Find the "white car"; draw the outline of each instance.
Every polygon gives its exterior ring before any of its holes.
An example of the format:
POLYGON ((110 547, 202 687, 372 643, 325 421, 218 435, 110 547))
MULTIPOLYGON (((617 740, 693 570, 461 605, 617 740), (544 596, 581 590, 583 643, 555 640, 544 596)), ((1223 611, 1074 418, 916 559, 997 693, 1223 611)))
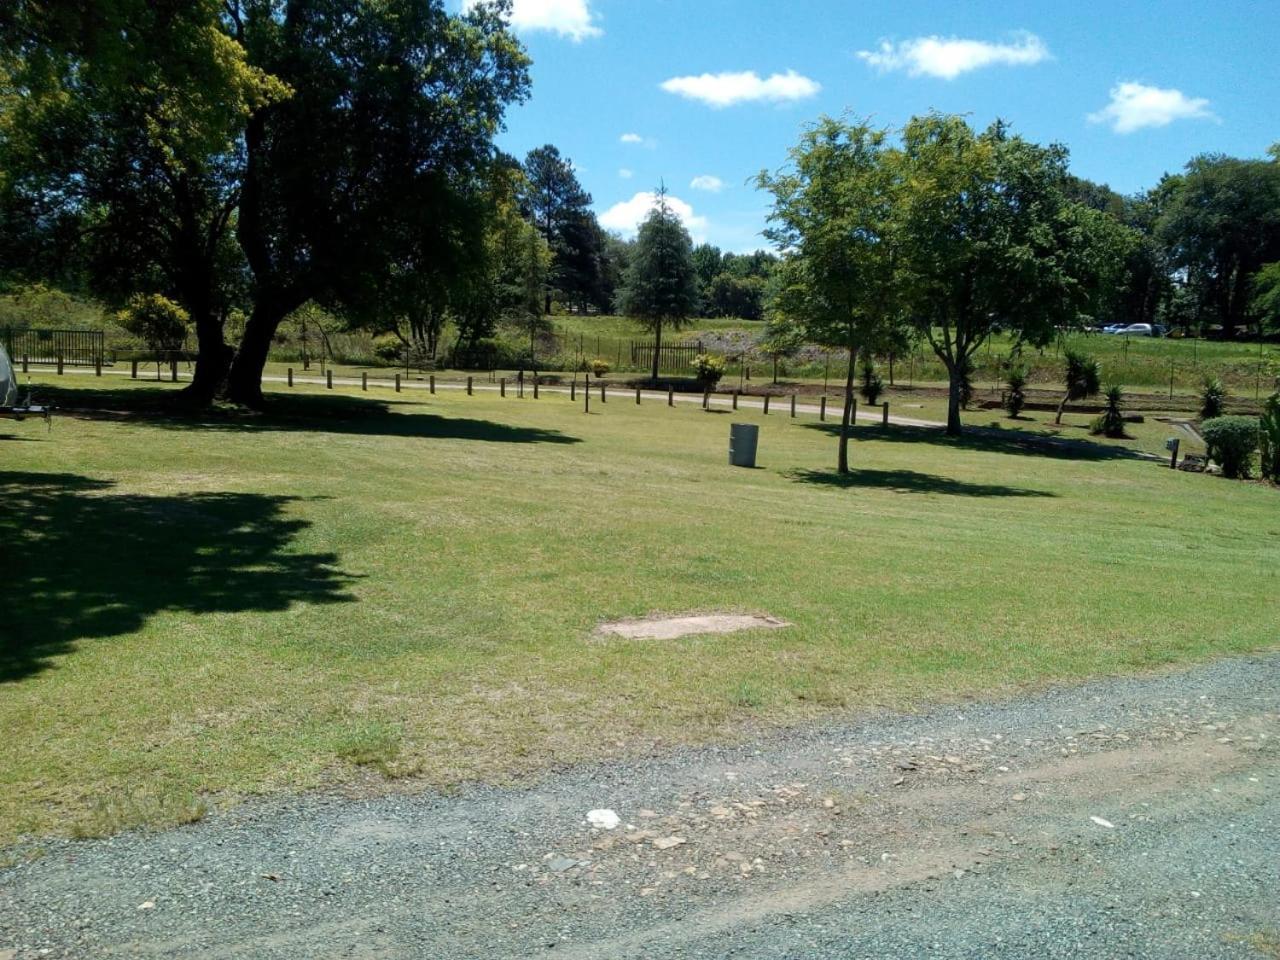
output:
POLYGON ((1155 335, 1155 330, 1151 324, 1139 323, 1126 326, 1116 332, 1122 335, 1131 336, 1151 337, 1155 335))

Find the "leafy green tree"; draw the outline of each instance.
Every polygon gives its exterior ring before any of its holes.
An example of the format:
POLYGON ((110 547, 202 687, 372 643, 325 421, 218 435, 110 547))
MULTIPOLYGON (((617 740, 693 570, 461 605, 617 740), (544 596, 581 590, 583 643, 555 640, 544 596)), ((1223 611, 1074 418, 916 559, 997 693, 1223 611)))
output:
POLYGON ((190 325, 190 315, 178 304, 160 294, 136 294, 130 298, 126 306, 117 313, 115 318, 118 325, 145 343, 155 355, 158 371, 165 355, 175 353, 183 348, 190 325))
POLYGON ((779 364, 781 360, 795 356, 805 346, 805 331, 803 326, 792 317, 776 312, 768 318, 763 334, 756 344, 756 350, 772 361, 773 383, 778 384, 779 364))
POLYGON ((1254 277, 1252 283, 1253 298, 1250 306, 1264 329, 1280 330, 1280 260, 1263 266, 1254 277))
POLYGON ((1265 403, 1260 423, 1259 435, 1261 459, 1261 471, 1263 478, 1274 483, 1280 483, 1280 393, 1272 395, 1265 403))
MULTIPOLYGON (((248 50, 251 63, 289 85, 294 95, 252 112, 244 136, 245 165, 236 231, 253 277, 253 308, 229 377, 229 397, 253 407, 262 404, 261 375, 278 323, 307 299, 359 315, 402 297, 399 279, 407 267, 430 263, 437 252, 447 264, 483 237, 484 218, 474 216, 486 195, 488 173, 499 160, 492 144, 507 105, 527 96, 528 58, 505 24, 503 4, 477 5, 461 15, 449 15, 442 0, 263 0, 234 10, 233 28, 248 50), (458 230, 468 236, 465 245, 455 242, 458 230)), ((431 282, 447 288, 452 278, 438 270, 431 282)))
POLYGON ((45 274, 64 279, 72 268, 97 295, 121 303, 134 293, 162 290, 183 305, 194 323, 201 353, 186 398, 205 403, 218 390, 227 372, 231 351, 224 341, 223 322, 232 306, 240 260, 232 238, 244 158, 239 148, 247 114, 289 97, 288 86, 250 63, 240 42, 226 32, 225 7, 219 0, 96 0, 92 3, 49 4, 32 0, 11 0, 0 16, 0 201, 5 236, 15 242, 0 253, 11 265, 20 257, 45 274))
POLYGON ((898 181, 902 188, 895 215, 903 295, 910 316, 946 368, 950 382, 947 433, 958 436, 962 429, 960 416, 963 375, 975 353, 997 328, 1012 330, 1019 340, 1039 345, 1049 342, 1058 326, 1076 324, 1098 280, 1092 274, 1100 260, 1087 251, 1093 220, 1065 195, 1067 151, 1059 146, 1043 147, 1011 135, 1001 122, 976 134, 962 117, 933 114, 912 119, 903 132, 898 181))
POLYGON ((688 233, 666 200, 666 190, 659 189, 656 205, 641 225, 619 296, 618 307, 622 314, 640 321, 655 337, 651 374, 653 381, 658 379, 663 326, 679 331, 695 312, 698 302, 697 278, 692 257, 692 244, 688 233))
POLYGON ((605 244, 604 234, 590 209, 592 198, 578 180, 571 161, 563 156, 555 146, 548 144, 530 151, 524 162, 525 184, 522 196, 522 210, 541 232, 553 253, 553 268, 545 295, 544 310, 549 314, 555 293, 578 302, 597 302, 602 298, 601 282, 605 244))
POLYGON ((766 281, 759 277, 740 277, 724 272, 714 277, 706 292, 705 307, 707 315, 717 317, 732 317, 747 320, 761 320, 764 316, 764 304, 766 293, 766 281))
POLYGON ((1168 249, 1172 268, 1186 272, 1186 281, 1204 318, 1221 326, 1227 338, 1251 321, 1252 281, 1264 264, 1280 260, 1280 163, 1210 155, 1193 158, 1182 175, 1169 181, 1170 198, 1158 222, 1158 233, 1168 249))
POLYGON ((695 270, 702 290, 707 291, 716 277, 722 272, 722 254, 719 248, 708 243, 703 243, 694 247, 692 253, 695 270))
POLYGON ((895 185, 893 166, 887 162, 887 134, 864 121, 848 122, 826 116, 803 132, 797 145, 789 150, 789 166, 778 173, 761 172, 756 184, 774 195, 766 237, 788 255, 779 267, 770 306, 773 315, 798 327, 807 341, 847 352, 848 360, 837 463, 840 474, 849 472, 848 449, 859 350, 872 350, 888 336, 897 318, 896 238, 892 235, 895 185))

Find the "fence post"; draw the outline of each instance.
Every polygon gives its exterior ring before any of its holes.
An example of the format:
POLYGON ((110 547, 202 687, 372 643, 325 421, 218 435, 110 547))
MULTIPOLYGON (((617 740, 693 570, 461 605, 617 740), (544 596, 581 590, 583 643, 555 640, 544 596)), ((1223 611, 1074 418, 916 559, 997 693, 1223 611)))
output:
POLYGON ((857 408, 858 406, 856 398, 853 398, 851 402, 851 407, 850 426, 852 427, 856 426, 857 418, 857 408))
POLYGON ((793 392, 790 399, 790 414, 791 418, 796 418, 796 396, 793 392))
POLYGON ((1178 458, 1180 443, 1180 438, 1174 438, 1172 442, 1171 451, 1171 459, 1170 468, 1176 470, 1177 468, 1178 458))
POLYGON ((176 357, 171 357, 170 362, 171 382, 178 382, 178 370, 176 357))
POLYGON ((745 364, 745 379, 749 381, 751 379, 750 368, 749 364, 745 364))
POLYGON ((367 372, 362 371, 362 390, 367 392, 368 386, 368 381, 367 372))
POLYGON ((882 427, 886 428, 890 425, 889 416, 889 402, 885 401, 883 404, 882 423, 882 427))
POLYGON ((506 378, 504 377, 499 380, 500 390, 500 397, 505 398, 506 396, 506 378))
POLYGON ((820 398, 820 421, 825 422, 826 416, 827 397, 825 395, 820 398))
POLYGON ((288 367, 287 370, 287 383, 288 387, 292 388, 294 384, 294 371, 292 367, 288 367))
POLYGON ((576 402, 576 376, 571 382, 571 402, 576 402))
POLYGON ((668 390, 668 406, 673 408, 674 404, 674 390, 673 386, 669 385, 668 390))
POLYGON ((767 416, 769 413, 770 399, 770 395, 766 393, 764 396, 763 411, 763 415, 767 416))
MULTIPOLYGON (((134 359, 131 364, 131 379, 137 380, 138 374, 138 361, 134 359)), ((24 358, 24 372, 26 372, 26 368, 25 357, 24 358)))
POLYGON ((64 371, 63 357, 60 351, 56 357, 57 375, 62 376, 64 371))
POLYGON ((100 355, 95 357, 95 376, 100 377, 102 376, 102 360, 100 355))
POLYGON ((600 385, 601 402, 603 403, 607 402, 606 388, 606 384, 602 381, 600 385))
POLYGON ((635 399, 636 405, 641 405, 641 388, 638 384, 635 389, 635 399))
POLYGON ((466 389, 469 396, 473 395, 473 377, 468 375, 466 389))
POLYGON ((333 389, 333 381, 332 370, 328 369, 326 372, 326 385, 328 389, 333 389))
POLYGON ((735 390, 732 395, 732 408, 735 412, 738 410, 739 396, 740 391, 735 390))
POLYGON ((533 397, 535 400, 539 399, 539 378, 535 375, 534 379, 533 388, 533 397))
MULTIPOLYGON (((25 374, 29 372, 29 357, 24 353, 22 360, 22 372, 25 374)), ((134 379, 136 379, 136 361, 134 361, 134 379)))
POLYGON ((401 393, 401 375, 397 373, 394 380, 394 389, 396 393, 401 393))
POLYGON ((429 375, 429 393, 433 395, 435 394, 436 390, 435 376, 435 374, 429 375))
POLYGON ((702 408, 705 410, 709 410, 709 404, 710 390, 704 387, 704 392, 702 404, 702 408))
POLYGON ((590 387, 584 384, 584 413, 589 414, 590 410, 590 387))

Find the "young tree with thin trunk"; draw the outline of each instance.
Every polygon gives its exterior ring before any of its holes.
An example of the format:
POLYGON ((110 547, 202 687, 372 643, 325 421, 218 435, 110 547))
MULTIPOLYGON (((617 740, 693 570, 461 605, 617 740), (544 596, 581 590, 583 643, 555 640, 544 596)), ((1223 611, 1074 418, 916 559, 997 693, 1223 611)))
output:
POLYGON ((618 299, 618 309, 624 315, 638 321, 655 336, 651 375, 653 381, 658 379, 663 328, 679 330, 696 311, 699 298, 696 272, 692 257, 692 244, 689 234, 666 200, 665 187, 656 194, 655 206, 641 225, 618 299))
POLYGON ((774 322, 789 321, 801 328, 807 341, 847 352, 847 365, 837 467, 841 475, 849 472, 848 443, 852 421, 858 355, 888 338, 898 316, 894 227, 895 170, 890 158, 886 132, 864 121, 850 122, 826 117, 804 132, 798 144, 790 150, 790 166, 776 173, 761 172, 756 183, 774 195, 766 235, 786 256, 775 277, 770 309, 774 322))

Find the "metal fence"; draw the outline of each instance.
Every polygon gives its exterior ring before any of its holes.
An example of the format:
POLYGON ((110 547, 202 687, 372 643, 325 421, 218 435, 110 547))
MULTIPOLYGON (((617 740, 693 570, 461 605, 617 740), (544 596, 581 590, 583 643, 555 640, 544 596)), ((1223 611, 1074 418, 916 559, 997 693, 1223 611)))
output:
MULTIPOLYGON (((660 349, 659 371, 693 372, 695 357, 704 352, 703 343, 699 340, 663 344, 660 349)), ((652 368, 655 345, 652 341, 634 341, 630 341, 630 360, 633 365, 642 368, 652 368)))
POLYGON ((67 366, 93 366, 105 362, 104 350, 105 336, 104 331, 0 327, 0 337, 14 363, 20 363, 24 358, 32 363, 54 364, 60 361, 67 366))

